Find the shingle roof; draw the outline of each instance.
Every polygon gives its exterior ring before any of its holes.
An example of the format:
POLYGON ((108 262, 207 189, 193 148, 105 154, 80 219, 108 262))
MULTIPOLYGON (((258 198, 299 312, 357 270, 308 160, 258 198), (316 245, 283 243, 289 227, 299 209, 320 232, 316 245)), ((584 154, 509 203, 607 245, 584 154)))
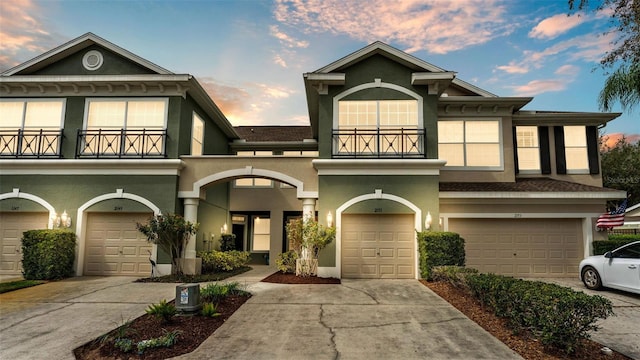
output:
POLYGON ((547 178, 522 178, 512 182, 441 182, 439 185, 440 192, 618 192, 619 190, 581 184, 547 178))
POLYGON ((238 126, 234 128, 241 138, 249 142, 277 142, 302 141, 305 139, 313 139, 312 131, 310 126, 238 126))

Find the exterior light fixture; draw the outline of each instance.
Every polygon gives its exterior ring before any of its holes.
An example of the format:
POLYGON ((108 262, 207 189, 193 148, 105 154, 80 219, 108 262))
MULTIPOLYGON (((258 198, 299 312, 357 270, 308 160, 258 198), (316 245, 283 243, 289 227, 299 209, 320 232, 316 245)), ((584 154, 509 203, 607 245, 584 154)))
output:
POLYGON ((326 218, 328 227, 332 227, 333 225, 333 217, 331 211, 329 211, 326 218))
POLYGON ((430 213, 431 212, 428 212, 425 219, 425 229, 428 230, 431 228, 432 221, 432 217, 430 213))
POLYGON ((59 217, 57 213, 55 213, 51 218, 51 220, 54 228, 70 228, 72 224, 72 220, 71 218, 67 213, 65 209, 59 217))
POLYGON ((222 225, 220 232, 221 230, 221 234, 226 234, 228 230, 228 226, 226 222, 225 222, 223 226, 222 225))

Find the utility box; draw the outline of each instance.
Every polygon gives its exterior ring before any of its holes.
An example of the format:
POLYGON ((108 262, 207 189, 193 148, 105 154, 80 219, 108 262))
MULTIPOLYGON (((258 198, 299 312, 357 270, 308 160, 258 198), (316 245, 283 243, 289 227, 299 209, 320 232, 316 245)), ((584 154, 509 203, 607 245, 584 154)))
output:
POLYGON ((190 313, 199 311, 202 307, 200 299, 200 285, 196 283, 197 284, 184 284, 176 286, 176 291, 175 306, 178 311, 184 313, 190 313))

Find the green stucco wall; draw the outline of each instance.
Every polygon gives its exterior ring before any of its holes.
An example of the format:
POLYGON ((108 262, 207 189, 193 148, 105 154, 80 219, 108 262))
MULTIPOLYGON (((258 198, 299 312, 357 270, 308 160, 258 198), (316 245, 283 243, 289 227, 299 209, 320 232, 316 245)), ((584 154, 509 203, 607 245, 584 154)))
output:
MULTIPOLYGON (((434 219, 435 227, 439 216, 439 202, 438 193, 439 181, 438 176, 377 176, 358 175, 354 176, 319 176, 319 196, 321 200, 318 207, 319 219, 321 223, 326 223, 326 215, 329 211, 336 216, 336 210, 350 200, 356 197, 375 193, 375 189, 381 189, 383 194, 394 195, 405 199, 421 209, 423 219, 429 211, 434 219)), ((400 214, 413 213, 413 211, 404 205, 395 201, 382 199, 380 200, 367 200, 353 205, 345 210, 344 213, 372 214, 400 214)), ((336 246, 335 241, 320 253, 319 266, 335 266, 336 246)))

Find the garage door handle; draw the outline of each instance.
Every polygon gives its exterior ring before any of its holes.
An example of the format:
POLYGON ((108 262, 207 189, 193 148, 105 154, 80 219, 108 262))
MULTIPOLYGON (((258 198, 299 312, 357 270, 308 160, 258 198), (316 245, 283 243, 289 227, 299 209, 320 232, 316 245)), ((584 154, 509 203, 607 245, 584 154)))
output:
POLYGON ((635 265, 629 265, 628 268, 631 269, 635 269, 638 267, 635 265))

